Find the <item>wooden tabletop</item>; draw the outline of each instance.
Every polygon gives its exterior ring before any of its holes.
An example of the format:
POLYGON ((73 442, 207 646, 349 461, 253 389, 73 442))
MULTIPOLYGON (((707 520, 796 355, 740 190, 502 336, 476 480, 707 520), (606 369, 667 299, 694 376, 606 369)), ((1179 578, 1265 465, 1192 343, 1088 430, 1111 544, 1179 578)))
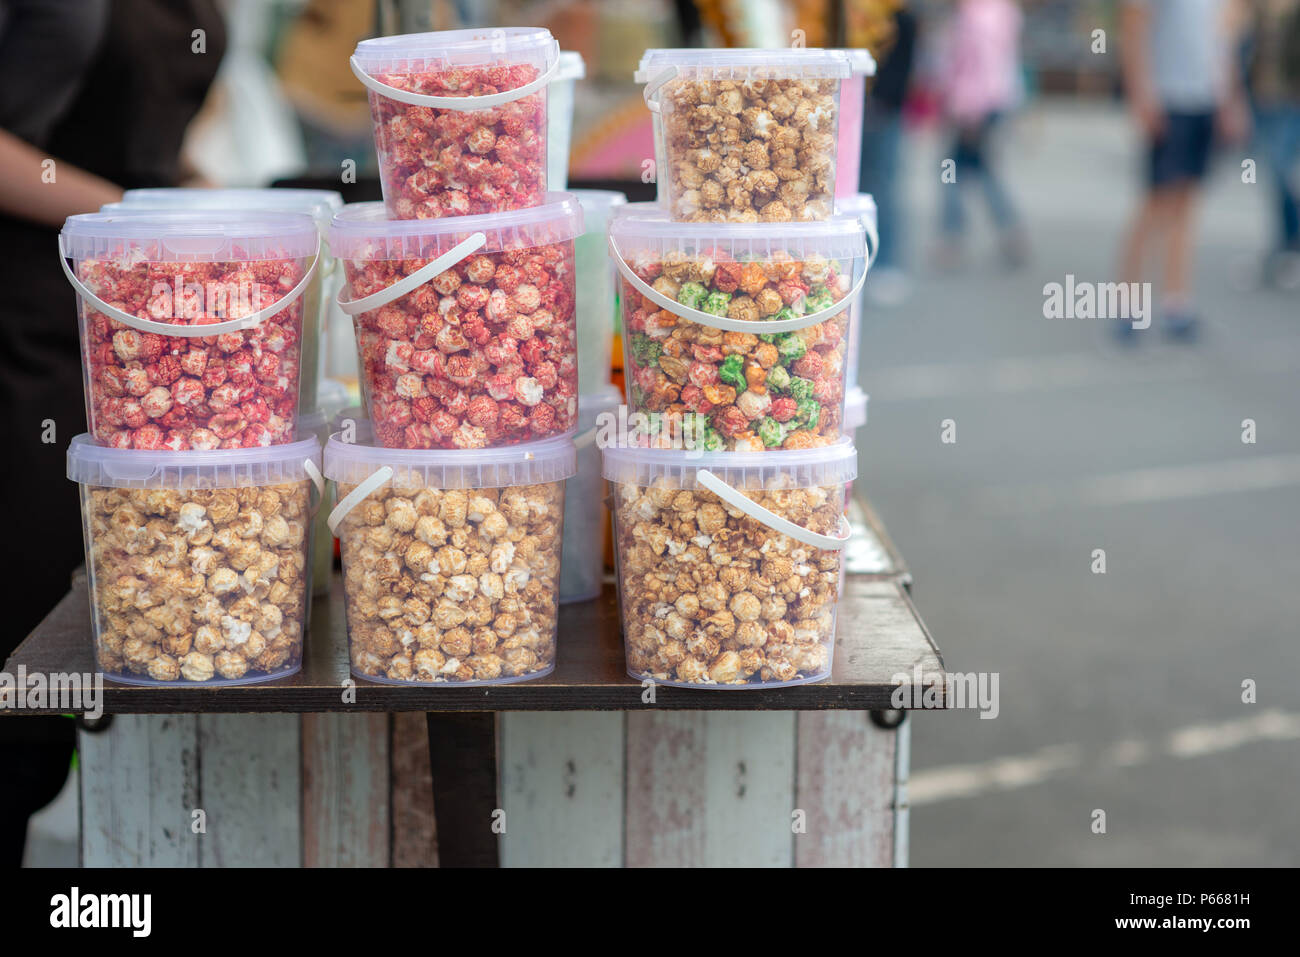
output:
MULTIPOLYGON (((777 689, 656 687, 654 704, 642 702, 643 686, 626 673, 615 586, 607 582, 599 599, 560 607, 557 667, 549 676, 513 684, 490 686, 395 686, 352 677, 349 668, 341 576, 334 571, 331 594, 315 598, 302 671, 292 676, 268 683, 210 688, 125 685, 104 679, 104 713, 197 713, 361 711, 420 712, 637 710, 648 707, 687 710, 883 710, 892 708, 897 675, 923 677, 922 684, 944 686, 944 668, 940 652, 912 604, 909 593, 911 577, 874 511, 864 499, 856 496, 850 516, 856 535, 846 559, 849 574, 839 608, 832 674, 828 681, 777 689)), ((78 574, 66 596, 4 664, 3 672, 16 676, 21 666, 30 674, 86 674, 95 671, 85 574, 78 574)), ((31 713, 18 708, 0 708, 0 715, 31 713)))

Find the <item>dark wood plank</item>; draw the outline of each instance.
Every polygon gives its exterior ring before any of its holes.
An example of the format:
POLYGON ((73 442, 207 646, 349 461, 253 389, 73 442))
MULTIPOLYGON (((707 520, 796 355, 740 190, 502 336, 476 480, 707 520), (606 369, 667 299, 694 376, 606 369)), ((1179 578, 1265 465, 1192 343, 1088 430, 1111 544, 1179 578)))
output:
POLYGON ((438 839, 438 866, 443 867, 498 867, 500 858, 498 831, 493 831, 499 809, 496 728, 496 715, 491 712, 466 713, 430 713, 427 717, 428 738, 434 809, 438 839))

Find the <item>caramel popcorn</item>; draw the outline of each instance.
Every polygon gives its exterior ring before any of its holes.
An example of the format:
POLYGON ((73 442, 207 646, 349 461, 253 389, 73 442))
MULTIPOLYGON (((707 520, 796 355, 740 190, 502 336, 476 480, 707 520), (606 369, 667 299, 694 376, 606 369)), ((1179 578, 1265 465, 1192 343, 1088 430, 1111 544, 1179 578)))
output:
POLYGON ((834 192, 838 79, 822 78, 725 79, 678 77, 665 84, 661 92, 669 207, 673 219, 690 222, 777 222, 823 220, 831 216, 834 192))
MULTIPOLYGON (((339 526, 351 658, 355 673, 382 680, 429 682, 499 681, 544 675, 554 667, 563 507, 563 482, 534 485, 465 490, 384 486, 347 514, 339 526)), ((340 498, 356 486, 340 482, 340 498)))
POLYGON ((301 663, 306 595, 306 530, 309 523, 310 481, 262 487, 172 490, 83 487, 83 510, 86 522, 97 660, 106 675, 137 680, 203 682, 279 676, 296 670, 301 663))
MULTIPOLYGON (((615 534, 628 671, 636 677, 674 683, 729 685, 791 682, 825 677, 829 673, 840 578, 840 552, 812 547, 771 530, 703 488, 684 489, 663 478, 649 486, 615 483, 615 534)), ((746 490, 744 495, 768 509, 815 532, 832 535, 839 526, 844 506, 843 486, 746 490)))

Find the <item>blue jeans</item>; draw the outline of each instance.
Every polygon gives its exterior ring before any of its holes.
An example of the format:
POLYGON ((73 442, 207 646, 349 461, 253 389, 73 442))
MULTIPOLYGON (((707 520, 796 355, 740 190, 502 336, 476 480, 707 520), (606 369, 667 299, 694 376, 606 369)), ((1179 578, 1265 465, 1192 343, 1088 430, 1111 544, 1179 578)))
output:
POLYGON ((1273 174, 1278 193, 1278 206, 1281 248, 1300 252, 1300 202, 1290 178, 1300 157, 1300 106, 1270 106, 1256 108, 1256 127, 1258 143, 1265 155, 1273 174))
POLYGON ((868 100, 864 116, 861 164, 859 178, 859 192, 872 194, 877 206, 877 220, 880 248, 874 264, 875 269, 898 267, 901 260, 902 236, 899 230, 901 221, 897 181, 902 125, 901 112, 875 107, 868 100))
POLYGON ((989 162, 988 147, 992 131, 999 118, 997 114, 990 114, 975 127, 958 130, 949 154, 955 165, 956 183, 943 183, 942 228, 946 237, 957 238, 965 232, 965 214, 960 193, 963 185, 970 176, 978 176, 995 225, 1003 232, 1018 225, 1018 215, 989 162))

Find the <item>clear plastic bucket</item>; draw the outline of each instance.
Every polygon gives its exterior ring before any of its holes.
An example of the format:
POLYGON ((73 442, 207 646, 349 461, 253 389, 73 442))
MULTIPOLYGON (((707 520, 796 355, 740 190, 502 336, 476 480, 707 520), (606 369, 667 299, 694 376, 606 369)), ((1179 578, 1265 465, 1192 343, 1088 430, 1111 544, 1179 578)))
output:
MULTIPOLYGON (((309 569, 310 594, 318 596, 329 594, 331 574, 333 569, 334 541, 327 523, 328 509, 318 508, 309 529, 309 554, 311 559, 309 569)), ((322 448, 329 439, 331 422, 325 411, 317 410, 299 417, 298 423, 299 435, 303 437, 311 435, 322 448)), ((331 497, 329 489, 325 487, 322 491, 322 501, 329 501, 331 497)), ((308 618, 310 620, 310 604, 308 618)))
POLYGON ((848 49, 843 51, 849 56, 852 75, 842 82, 840 96, 840 118, 838 134, 835 195, 837 199, 856 195, 859 188, 863 129, 867 78, 875 75, 876 65, 869 51, 862 49, 848 49))
POLYGON ((429 221, 388 221, 379 203, 355 204, 334 217, 330 244, 344 265, 346 283, 339 306, 354 318, 360 355, 362 388, 379 443, 392 448, 492 448, 562 434, 577 427, 577 361, 574 240, 584 227, 581 206, 571 194, 557 193, 542 206, 500 214, 429 221))
POLYGON ((609 223, 617 210, 626 205, 626 196, 621 192, 601 190, 576 190, 571 194, 577 197, 583 209, 584 231, 575 241, 576 273, 583 278, 578 285, 576 294, 578 350, 578 380, 580 394, 594 394, 610 383, 613 335, 615 320, 615 290, 613 275, 609 268, 607 239, 609 223))
POLYGON ((867 424, 868 414, 868 403, 869 397, 860 387, 855 385, 848 392, 846 396, 844 419, 844 430, 847 435, 851 435, 855 430, 867 424))
POLYGON ((319 478, 320 448, 314 437, 268 448, 214 452, 150 452, 104 448, 83 434, 72 440, 67 457, 67 477, 80 484, 95 658, 107 678, 128 684, 213 686, 273 680, 297 672, 301 665, 309 579, 308 530, 312 517, 314 482, 319 478))
POLYGON ((548 89, 547 118, 547 156, 548 160, 547 187, 550 191, 562 191, 567 189, 573 127, 576 82, 586 77, 586 64, 579 52, 561 51, 558 67, 548 89))
MULTIPOLYGON (((240 188, 215 189, 193 188, 155 188, 126 190, 120 203, 106 205, 100 211, 183 210, 247 210, 261 212, 297 212, 312 216, 322 236, 327 232, 331 216, 344 206, 341 194, 330 190, 283 188, 268 189, 240 188)), ((329 299, 335 285, 333 277, 334 263, 326 245, 322 249, 320 266, 303 296, 304 322, 300 364, 299 411, 304 414, 315 410, 322 400, 318 394, 318 385, 323 376, 326 352, 323 342, 326 319, 330 308, 329 299)))
MULTIPOLYGON (((862 221, 868 237, 869 253, 868 266, 874 259, 880 245, 877 234, 877 207, 872 194, 857 194, 836 200, 837 213, 855 217, 862 221)), ((846 359, 846 394, 856 388, 864 312, 866 308, 865 286, 858 293, 849 309, 848 348, 846 359)))
POLYGON ((610 385, 601 391, 579 396, 579 438, 583 442, 577 453, 577 472, 565 485, 565 518, 560 587, 560 603, 591 600, 600 594, 604 577, 604 533, 608 523, 608 513, 605 503, 605 483, 601 473, 601 452, 590 433, 597 428, 599 417, 605 413, 616 414, 623 398, 617 387, 610 385))
POLYGON ((657 115, 657 176, 662 200, 674 220, 689 222, 797 222, 830 218, 835 191, 840 84, 851 75, 850 59, 842 50, 790 49, 683 49, 646 51, 637 74, 647 79, 643 97, 657 115))
POLYGON ((833 442, 841 435, 848 332, 848 309, 866 277, 866 245, 863 225, 853 217, 836 217, 820 223, 758 224, 685 224, 672 222, 663 211, 640 211, 618 214, 610 226, 611 254, 619 272, 628 410, 651 416, 654 432, 676 447, 716 450, 800 449, 833 442))
POLYGON ((783 686, 820 680, 830 675, 844 546, 848 533, 844 500, 846 485, 856 476, 856 451, 847 440, 822 448, 780 453, 715 453, 692 457, 673 450, 605 449, 602 472, 611 485, 614 508, 614 541, 628 672, 634 677, 678 686, 726 689, 783 686))
POLYGON ((79 295, 79 315, 88 425, 97 443, 114 447, 162 451, 250 448, 293 442, 296 430, 305 293, 317 273, 320 242, 315 224, 306 214, 122 211, 69 217, 59 238, 65 273, 79 295))
POLYGON ((558 71, 559 46, 545 28, 493 28, 392 36, 361 41, 351 61, 353 72, 368 90, 384 200, 392 219, 424 219, 493 213, 543 204, 547 191, 547 85, 558 71))
POLYGON ((470 456, 454 451, 401 450, 342 443, 332 436, 325 450, 325 474, 337 483, 339 498, 329 520, 340 541, 352 674, 374 681, 407 684, 500 684, 541 677, 554 669, 564 506, 564 481, 575 473, 575 449, 567 436, 513 448, 486 450, 470 456))

